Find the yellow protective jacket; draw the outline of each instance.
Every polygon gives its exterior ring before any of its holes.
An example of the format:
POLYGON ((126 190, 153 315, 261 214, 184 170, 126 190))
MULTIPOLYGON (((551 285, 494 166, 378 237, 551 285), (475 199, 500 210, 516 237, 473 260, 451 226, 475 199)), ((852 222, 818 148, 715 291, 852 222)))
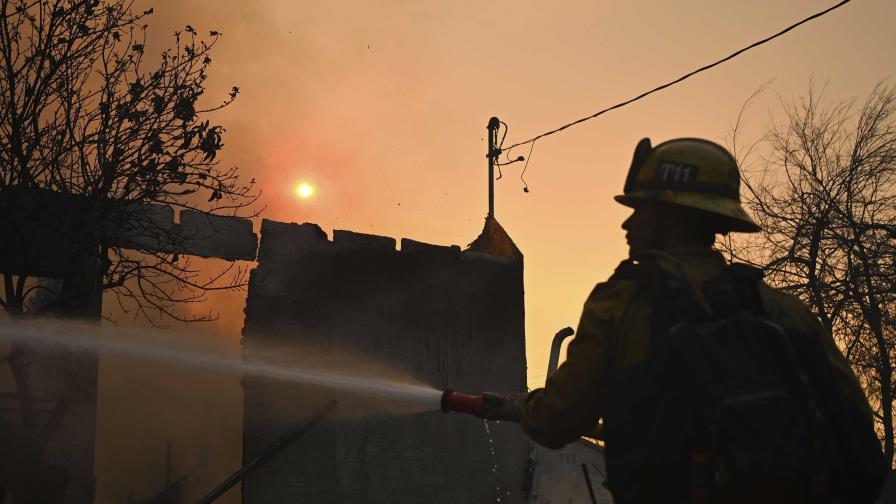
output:
MULTIPOLYGON (((614 371, 643 359, 649 351, 651 306, 638 281, 619 274, 619 269, 608 281, 597 285, 586 301, 575 338, 569 345, 566 360, 548 380, 544 388, 532 391, 527 399, 521 424, 531 438, 542 445, 552 448, 559 448, 593 431, 602 415, 601 391, 614 371)), ((760 293, 772 319, 781 326, 793 328, 809 334, 816 334, 821 339, 846 394, 866 410, 870 419, 871 411, 866 398, 847 361, 817 319, 799 299, 772 288, 763 283, 760 287, 760 293)), ((698 283, 715 277, 726 264, 721 254, 711 249, 671 251, 667 253, 681 264, 690 278, 698 283)))

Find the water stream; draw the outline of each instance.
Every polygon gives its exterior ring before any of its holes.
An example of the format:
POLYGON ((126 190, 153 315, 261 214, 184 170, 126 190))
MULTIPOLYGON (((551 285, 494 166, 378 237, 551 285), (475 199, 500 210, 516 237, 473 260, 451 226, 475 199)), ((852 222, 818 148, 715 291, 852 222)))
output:
POLYGON ((32 346, 86 352, 102 355, 112 355, 146 359, 236 373, 288 382, 313 385, 390 400, 415 404, 439 410, 442 392, 429 387, 361 376, 348 376, 308 370, 299 366, 249 362, 240 358, 154 344, 150 334, 130 330, 125 336, 116 331, 82 324, 17 322, 0 324, 0 342, 9 344, 22 343, 32 346), (135 333, 143 338, 131 338, 135 333))

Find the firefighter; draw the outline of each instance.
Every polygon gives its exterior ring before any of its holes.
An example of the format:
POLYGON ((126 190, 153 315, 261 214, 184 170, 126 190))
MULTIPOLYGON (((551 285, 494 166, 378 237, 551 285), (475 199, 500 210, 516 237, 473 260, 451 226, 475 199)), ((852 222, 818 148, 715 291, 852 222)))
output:
MULTIPOLYGON (((741 206, 739 194, 740 177, 736 161, 724 147, 706 140, 685 138, 672 140, 651 147, 647 138, 639 143, 622 195, 614 197, 616 201, 633 209, 631 216, 622 223, 631 258, 649 250, 660 250, 677 261, 697 285, 717 275, 726 264, 722 254, 713 249, 716 234, 735 232, 757 233, 760 228, 741 206)), ((532 439, 548 447, 561 447, 592 431, 597 419, 602 417, 600 391, 614 371, 643 359, 649 351, 651 308, 639 292, 639 282, 617 272, 605 282, 597 284, 585 303, 576 335, 568 348, 567 359, 548 380, 544 388, 533 391, 526 400, 521 424, 532 439)), ((809 309, 797 298, 762 284, 761 293, 766 305, 778 308, 773 315, 778 323, 818 335, 850 398, 871 417, 871 411, 866 398, 846 359, 809 309)))
MULTIPOLYGON (((550 448, 558 448, 595 432, 595 426, 605 415, 607 387, 618 371, 641 361, 649 354, 653 319, 660 301, 644 292, 644 284, 633 271, 641 258, 649 256, 679 272, 697 287, 719 275, 726 266, 724 256, 712 248, 717 234, 759 232, 760 228, 741 206, 739 193, 740 177, 736 160, 724 147, 704 139, 685 138, 667 141, 654 146, 645 138, 638 144, 624 187, 624 194, 616 197, 616 201, 634 210, 623 223, 630 255, 607 281, 597 284, 585 303, 576 335, 568 347, 567 359, 547 381, 545 386, 525 395, 509 397, 485 393, 483 418, 518 419, 526 433, 535 441, 550 448)), ((811 311, 797 298, 772 288, 760 281, 758 291, 770 318, 778 325, 819 339, 833 376, 842 392, 839 396, 859 418, 858 422, 869 429, 872 422, 869 404, 848 362, 811 311)), ((877 488, 867 490, 875 496, 877 488)), ((870 486, 879 485, 877 478, 870 486)))

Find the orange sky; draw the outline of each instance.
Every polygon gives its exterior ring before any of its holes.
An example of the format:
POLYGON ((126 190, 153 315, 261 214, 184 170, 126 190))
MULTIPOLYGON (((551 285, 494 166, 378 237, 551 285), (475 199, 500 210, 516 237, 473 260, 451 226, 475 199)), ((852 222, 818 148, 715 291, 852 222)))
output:
MULTIPOLYGON (((139 0, 137 8, 156 7, 149 21, 150 50, 170 43, 169 33, 189 23, 204 33, 213 28, 224 34, 213 56, 207 95, 223 97, 233 84, 242 88, 237 103, 213 117, 227 128, 221 162, 237 165, 263 189, 267 219, 317 223, 326 231, 345 229, 444 244, 466 245, 479 233, 487 207, 485 124, 493 114, 510 124, 509 142, 522 140, 627 98, 727 54, 836 2, 813 0, 726 2, 699 0, 623 2, 618 0, 553 2, 517 1, 355 1, 309 2, 290 0, 139 0), (292 192, 299 181, 308 181, 318 189, 313 198, 299 203, 292 192)), ((896 1, 858 0, 765 46, 645 100, 536 143, 526 177, 531 192, 523 193, 519 163, 508 167, 496 185, 496 216, 525 254, 526 324, 530 386, 543 383, 551 335, 565 325, 576 325, 583 301, 596 282, 605 279, 627 252, 619 225, 628 213, 611 198, 620 191, 635 143, 645 135, 657 142, 678 136, 699 136, 722 142, 743 101, 764 82, 774 79, 770 89, 755 102, 748 115, 746 137, 753 140, 778 109, 775 103, 804 93, 811 79, 828 86, 829 99, 863 97, 877 81, 894 73, 896 1)), ((243 294, 221 297, 213 308, 227 311, 225 319, 202 330, 217 332, 234 344, 239 337, 243 294)))

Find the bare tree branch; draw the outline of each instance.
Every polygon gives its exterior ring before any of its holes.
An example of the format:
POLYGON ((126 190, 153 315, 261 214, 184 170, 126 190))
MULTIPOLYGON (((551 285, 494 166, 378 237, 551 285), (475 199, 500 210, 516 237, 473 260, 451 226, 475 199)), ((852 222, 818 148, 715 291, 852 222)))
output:
MULTIPOLYGON (((0 21, 0 191, 36 187, 91 200, 78 235, 73 238, 72 263, 83 269, 85 264, 97 264, 67 279, 55 302, 43 305, 45 311, 69 309, 100 290, 114 291, 121 303, 141 305, 135 312, 145 316, 194 321, 210 318, 178 315, 177 304, 204 300, 202 291, 239 288, 245 285, 245 269, 229 265, 208 276, 189 267, 189 261, 172 260, 190 239, 153 219, 151 203, 216 215, 256 217, 259 193, 252 182, 241 182, 238 168, 222 166, 218 160, 225 129, 209 120, 212 113, 232 104, 240 90, 235 86, 217 101, 204 95, 213 50, 221 35, 213 30, 204 38, 191 25, 174 34, 173 46, 161 52, 156 63, 149 65, 145 56, 149 10, 139 13, 133 11, 133 0, 60 0, 48 1, 4 0, 0 4, 5 16, 0 21), (123 234, 137 229, 156 245, 139 250, 116 248, 123 234)), ((5 277, 3 308, 14 316, 25 316, 26 298, 40 289, 23 276, 14 281, 5 277)))
MULTIPOLYGON (((785 121, 768 125, 763 136, 738 160, 742 164, 746 203, 763 229, 761 237, 727 239, 721 243, 729 257, 763 267, 769 281, 804 300, 841 344, 872 404, 887 457, 892 463, 894 455, 893 405, 895 385, 893 367, 896 348, 896 219, 896 86, 880 81, 861 104, 856 99, 826 104, 823 91, 810 84, 807 96, 789 101, 780 100, 785 121), (749 158, 756 156, 756 145, 762 146, 765 158, 761 170, 753 170, 749 158)), ((736 147, 741 117, 755 94, 746 101, 729 136, 729 143, 736 147)))

